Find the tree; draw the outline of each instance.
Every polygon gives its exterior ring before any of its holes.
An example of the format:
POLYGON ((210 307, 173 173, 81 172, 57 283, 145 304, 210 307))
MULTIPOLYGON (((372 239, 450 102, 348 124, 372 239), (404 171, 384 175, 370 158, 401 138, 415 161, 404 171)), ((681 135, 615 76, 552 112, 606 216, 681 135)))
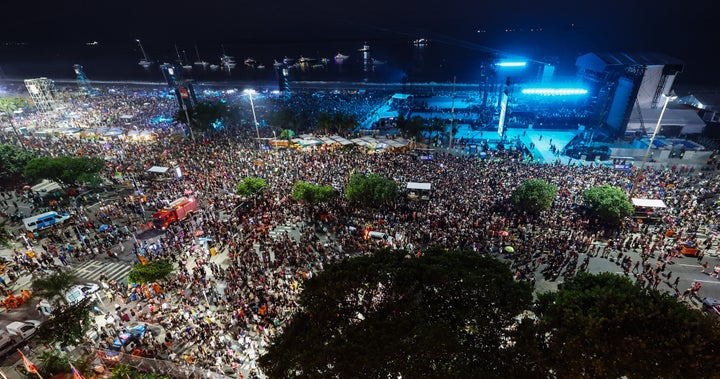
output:
POLYGON ((301 200, 308 204, 313 204, 327 202, 333 199, 336 194, 332 186, 328 186, 316 185, 301 181, 294 183, 292 190, 292 198, 298 201, 301 200))
POLYGON ((424 122, 421 116, 415 116, 407 120, 403 115, 400 115, 397 120, 397 126, 402 132, 406 137, 411 138, 421 139, 422 137, 423 124, 424 122))
POLYGON ((395 201, 399 193, 397 185, 393 180, 382 177, 376 174, 364 175, 366 174, 356 173, 351 176, 350 180, 345 189, 345 194, 348 201, 361 204, 365 206, 373 206, 377 207, 389 202, 395 201))
POLYGON ((75 346, 85 335, 91 324, 92 297, 85 297, 85 298, 73 304, 65 305, 56 305, 49 319, 41 324, 37 334, 39 339, 44 342, 52 344, 59 343, 63 346, 75 346))
POLYGON ((36 297, 44 298, 52 302, 57 307, 61 301, 64 301, 64 295, 71 287, 79 282, 78 277, 69 270, 60 270, 44 278, 39 278, 34 280, 31 285, 32 291, 36 297))
POLYGON ((186 124, 188 123, 187 116, 190 117, 190 126, 195 130, 202 132, 206 132, 215 130, 214 124, 215 126, 220 121, 230 114, 227 105, 221 102, 212 102, 210 103, 202 102, 194 105, 192 109, 188 109, 187 115, 183 109, 179 109, 174 116, 174 120, 179 123, 186 124))
POLYGON ((128 275, 128 281, 135 283, 149 283, 158 281, 164 278, 173 271, 173 265, 166 260, 155 260, 144 264, 135 264, 128 275))
POLYGON ((275 337, 267 352, 259 361, 268 378, 294 377, 300 371, 303 377, 357 377, 360 372, 364 377, 453 378, 501 377, 506 370, 503 345, 514 317, 530 304, 532 292, 526 283, 514 281, 506 265, 494 259, 469 252, 445 251, 437 249, 425 252, 420 258, 408 258, 405 251, 380 251, 370 256, 358 257, 327 266, 326 270, 307 281, 299 299, 300 309, 281 333, 275 337))
POLYGON ((248 197, 252 195, 261 193, 268 187, 267 183, 263 178, 255 177, 246 177, 242 182, 237 185, 237 194, 241 196, 248 197))
POLYGON ((110 379, 166 379, 170 377, 161 374, 149 373, 143 373, 139 372, 134 368, 126 364, 116 364, 111 370, 111 374, 110 379))
POLYGON ((528 180, 515 189, 511 198, 516 207, 520 210, 526 211, 534 214, 543 211, 549 210, 553 202, 557 196, 558 191, 557 187, 544 181, 545 180, 528 180))
POLYGON ((630 215, 634 212, 634 208, 628 197, 621 189, 605 184, 601 186, 588 189, 583 192, 583 197, 589 208, 601 221, 611 225, 618 225, 626 217, 630 215))
POLYGON ((82 182, 93 181, 96 176, 105 166, 105 161, 99 158, 75 157, 62 156, 57 158, 49 157, 39 157, 31 160, 25 165, 24 172, 28 178, 37 179, 49 179, 65 185, 70 185, 82 182))
POLYGON ((330 134, 330 131, 333 124, 333 120, 331 119, 329 114, 325 112, 319 112, 318 116, 317 117, 317 127, 318 129, 323 131, 326 135, 330 134))
POLYGON ((24 149, 18 148, 12 145, 6 144, 0 144, 0 180, 7 182, 10 181, 18 181, 23 175, 23 170, 26 165, 31 159, 35 158, 35 153, 24 149))
POLYGON ((562 284, 557 292, 543 294, 538 298, 537 310, 540 321, 532 325, 526 324, 535 333, 538 351, 533 360, 523 360, 528 365, 539 367, 539 377, 576 378, 580 377, 627 378, 654 378, 705 377, 720 370, 720 362, 716 359, 720 350, 720 325, 700 311, 692 309, 666 294, 635 285, 628 279, 615 274, 606 273, 595 275, 582 273, 562 284))

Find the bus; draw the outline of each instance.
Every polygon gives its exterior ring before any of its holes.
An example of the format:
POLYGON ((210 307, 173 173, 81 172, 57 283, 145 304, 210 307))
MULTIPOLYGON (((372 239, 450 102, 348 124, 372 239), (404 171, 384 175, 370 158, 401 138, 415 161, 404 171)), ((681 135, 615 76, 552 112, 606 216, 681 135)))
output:
POLYGON ((64 222, 71 217, 66 213, 61 215, 56 212, 52 211, 25 218, 23 219, 23 223, 27 230, 32 232, 44 229, 56 224, 60 224, 64 222))

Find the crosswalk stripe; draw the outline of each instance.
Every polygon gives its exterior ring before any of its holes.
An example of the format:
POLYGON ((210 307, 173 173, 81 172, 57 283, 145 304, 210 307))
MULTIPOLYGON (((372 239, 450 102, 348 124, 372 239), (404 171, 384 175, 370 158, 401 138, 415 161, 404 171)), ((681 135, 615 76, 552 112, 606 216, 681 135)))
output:
POLYGON ((86 280, 91 280, 98 281, 100 277, 104 274, 108 280, 117 280, 124 279, 131 270, 131 266, 126 264, 111 262, 106 262, 88 261, 72 269, 73 272, 79 277, 86 280))

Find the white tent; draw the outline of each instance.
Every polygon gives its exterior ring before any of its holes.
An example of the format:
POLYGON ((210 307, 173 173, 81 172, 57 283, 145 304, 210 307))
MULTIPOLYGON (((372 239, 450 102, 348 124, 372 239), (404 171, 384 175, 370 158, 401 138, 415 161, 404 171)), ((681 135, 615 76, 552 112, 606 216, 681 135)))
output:
POLYGON ((632 202, 634 206, 642 207, 659 208, 667 208, 667 206, 662 200, 656 199, 648 199, 632 198, 632 202))
POLYGON ((156 173, 161 173, 159 174, 166 173, 169 169, 169 167, 158 166, 154 166, 147 170, 147 172, 156 173))
POLYGON ((410 182, 409 182, 408 182, 406 187, 407 189, 422 190, 431 190, 431 183, 410 182))

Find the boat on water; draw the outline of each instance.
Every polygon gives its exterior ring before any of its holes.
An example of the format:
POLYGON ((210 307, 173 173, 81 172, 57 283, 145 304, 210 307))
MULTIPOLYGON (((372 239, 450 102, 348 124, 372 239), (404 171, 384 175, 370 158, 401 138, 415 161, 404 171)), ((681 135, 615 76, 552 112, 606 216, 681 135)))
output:
POLYGON ((285 56, 284 60, 283 58, 283 63, 286 65, 290 65, 294 63, 295 61, 295 59, 285 56))
POLYGON ((327 65, 330 61, 330 59, 326 58, 321 58, 320 61, 323 65, 327 65))
POLYGON ((256 68, 260 70, 267 68, 266 67, 266 66, 262 64, 259 64, 256 68))
POLYGON ((235 68, 236 66, 236 61, 235 63, 234 57, 230 56, 227 55, 224 49, 224 45, 221 45, 222 53, 222 55, 220 59, 221 65, 228 71, 235 68))
POLYGON ((195 66, 199 66, 205 69, 206 68, 210 65, 209 62, 205 61, 202 60, 200 56, 198 48, 196 44, 195 47, 197 57, 197 61, 193 62, 195 66))
POLYGON ((416 39, 413 41, 413 45, 418 48, 423 48, 427 46, 428 42, 428 40, 424 38, 418 38, 420 39, 416 39))
MULTIPOLYGON (((185 54, 185 61, 181 58, 177 45, 174 45, 175 51, 176 51, 177 61, 178 65, 179 65, 185 70, 191 70, 192 66, 184 62, 187 62, 187 57, 185 54)), ((182 52, 185 53, 185 51, 182 52)))
POLYGON ((335 55, 334 60, 336 64, 341 64, 343 63, 345 59, 349 58, 349 56, 348 55, 344 55, 341 53, 339 51, 337 55, 335 55))
POLYGON ((257 61, 253 58, 249 57, 243 61, 244 65, 250 68, 254 68, 257 63, 257 61))
POLYGON ((386 61, 382 61, 374 58, 371 58, 371 64, 374 65, 383 65, 387 63, 386 61))
POLYGON ((138 44, 140 48, 143 55, 143 59, 142 59, 137 63, 141 66, 146 69, 150 67, 152 63, 149 59, 139 39, 135 39, 138 44))
POLYGON ((209 66, 210 70, 215 71, 219 70, 220 69, 220 65, 216 64, 210 64, 209 66))

